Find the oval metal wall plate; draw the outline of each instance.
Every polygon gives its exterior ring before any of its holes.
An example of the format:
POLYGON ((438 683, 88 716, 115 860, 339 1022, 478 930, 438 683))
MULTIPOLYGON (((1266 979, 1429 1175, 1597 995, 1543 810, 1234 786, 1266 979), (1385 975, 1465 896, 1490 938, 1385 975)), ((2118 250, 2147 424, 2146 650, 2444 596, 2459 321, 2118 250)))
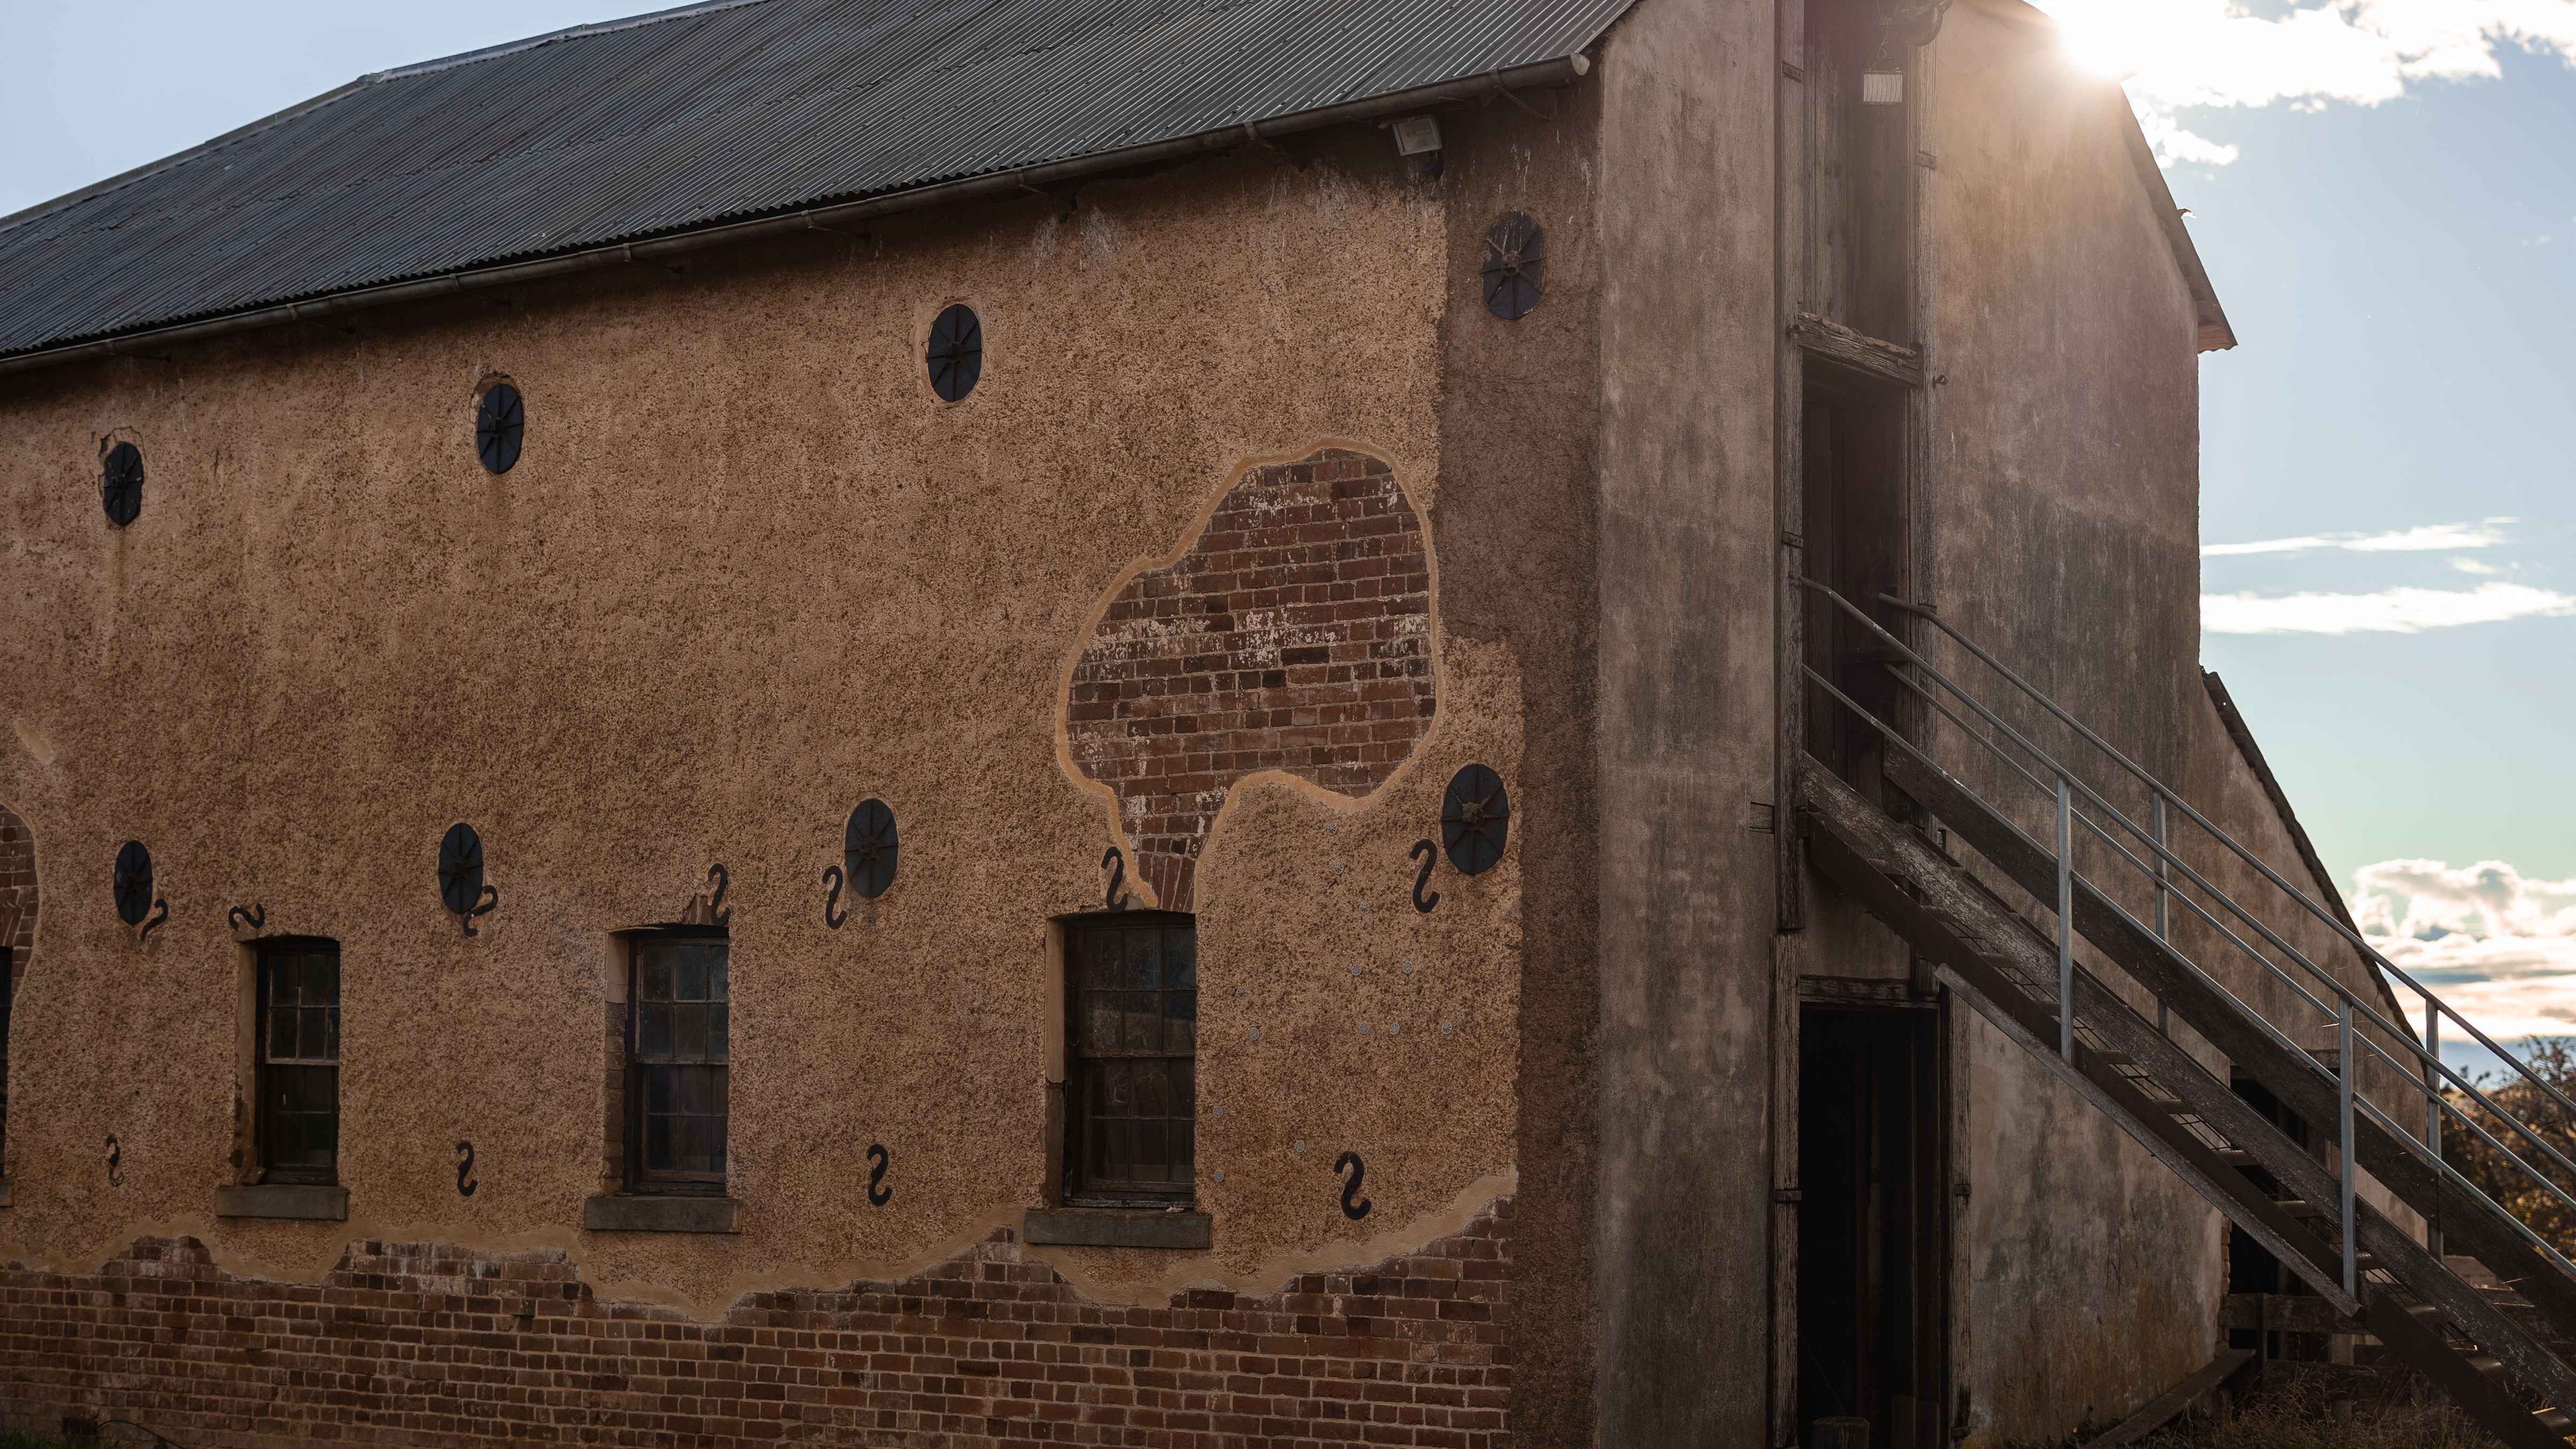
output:
POLYGON ((520 458, 525 424, 525 406, 521 393, 510 383, 497 383, 485 391, 478 405, 476 429, 476 443, 479 460, 487 471, 497 475, 508 472, 520 458))
POLYGON ((131 442, 119 442, 109 452, 104 461, 101 490, 103 512, 114 526, 123 527, 133 522, 140 514, 145 473, 140 449, 131 442))
POLYGON ((114 902, 119 919, 129 926, 141 924, 152 905, 154 880, 153 865, 149 851, 141 842, 129 840, 121 848, 115 859, 113 883, 114 902))
POLYGON ((1456 870, 1471 877, 1498 864, 1508 839, 1510 806, 1507 793, 1497 773, 1479 763, 1460 768, 1449 784, 1442 809, 1442 835, 1447 857, 1456 870))
POLYGON ((1544 230, 1528 214, 1515 210, 1496 222, 1488 233, 1486 258, 1481 269, 1485 303, 1493 316, 1514 322, 1528 316, 1540 300, 1544 267, 1544 230))
POLYGON ((955 402, 969 395, 980 379, 983 345, 980 320, 973 310, 961 303, 947 307, 933 323, 926 358, 931 384, 941 400, 955 402))
POLYGON ((899 846, 896 824, 890 808, 882 800, 871 798, 852 810, 845 827, 845 870, 850 887, 860 896, 874 898, 882 895, 893 883, 897 873, 899 846))
POLYGON ((447 831, 441 843, 438 866, 440 896, 450 915, 465 916, 473 911, 484 889, 483 849, 478 834, 470 825, 459 822, 447 831))

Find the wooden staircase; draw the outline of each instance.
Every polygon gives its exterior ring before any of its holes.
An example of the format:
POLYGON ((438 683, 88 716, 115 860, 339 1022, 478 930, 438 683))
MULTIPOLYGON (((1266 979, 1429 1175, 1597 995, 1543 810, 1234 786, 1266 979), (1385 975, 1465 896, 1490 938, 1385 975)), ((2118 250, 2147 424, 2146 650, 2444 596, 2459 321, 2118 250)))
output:
POLYGON ((2504 1209, 2443 1173, 2371 1112, 2349 1118, 2351 1160, 2406 1205, 2440 1223, 2455 1261, 2447 1261, 2366 1202, 2354 1202, 2345 1242, 2346 1183, 2132 1005, 2140 996, 2170 1010, 2248 1077, 2311 1123, 2348 1117, 2337 1076, 2035 842, 1959 781, 1903 747, 1887 751, 1886 780, 1915 824, 1903 823, 1811 757, 1801 762, 1797 807, 1808 859, 1913 945, 1956 996, 2107 1117, 2312 1287, 2330 1311, 2442 1388, 2491 1433, 2518 1449, 2565 1449, 2576 1422, 2557 1406, 2576 1406, 2576 1374, 2557 1345, 2576 1340, 2576 1278, 2548 1259, 2504 1209), (2067 890, 2071 932, 2121 983, 2077 965, 2062 1020, 2060 939, 2024 916, 1926 833, 1934 821, 2011 886, 2049 904, 2067 890), (2248 1169, 2266 1173, 2286 1199, 2257 1184, 2248 1169))

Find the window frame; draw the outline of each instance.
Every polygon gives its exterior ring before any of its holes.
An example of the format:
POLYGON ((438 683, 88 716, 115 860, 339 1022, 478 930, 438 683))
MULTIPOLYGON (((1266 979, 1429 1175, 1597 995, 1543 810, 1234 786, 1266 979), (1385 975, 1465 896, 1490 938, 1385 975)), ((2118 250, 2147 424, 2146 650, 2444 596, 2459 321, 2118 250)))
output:
POLYGON ((620 1079, 622 1092, 621 1188, 627 1195, 659 1197, 723 1197, 727 1195, 730 1160, 730 937, 723 927, 672 926, 622 933, 626 959, 626 1003, 620 1079), (644 1010, 642 973, 647 949, 691 940, 725 947, 726 1048, 721 1061, 649 1062, 644 1059, 641 1038, 644 1010), (713 1114, 718 1123, 718 1149, 725 1168, 711 1173, 648 1168, 646 1164, 646 1072, 680 1066, 715 1067, 724 1080, 723 1109, 713 1114))
MULTIPOLYGON (((1058 1168, 1062 1204, 1069 1207, 1142 1207, 1159 1209, 1196 1204, 1196 1028, 1199 988, 1194 914, 1133 910, 1062 918, 1062 947, 1064 1100, 1061 1153, 1058 1168), (1104 935, 1144 930, 1187 932, 1192 947, 1189 994, 1190 1048, 1185 1052, 1164 1051, 1149 1053, 1087 1054, 1084 1049, 1085 984, 1081 973, 1087 941, 1104 935), (1178 1093, 1180 1113, 1161 1117, 1167 1134, 1177 1123, 1187 1134, 1186 1154, 1164 1153, 1166 1169, 1179 1173, 1177 1181, 1095 1178, 1088 1170, 1093 1133, 1090 1112, 1092 1062, 1123 1061, 1187 1061, 1187 1089, 1178 1093)), ((1153 987, 1168 999, 1173 988, 1153 987)))
POLYGON ((343 1057, 340 1047, 341 1021, 345 997, 340 942, 322 937, 276 937, 255 942, 253 968, 253 1141, 262 1184, 337 1186, 342 1105, 340 1074, 343 1057), (271 1014, 275 963, 290 957, 300 959, 327 954, 333 974, 324 1041, 328 1056, 272 1058, 271 1014), (330 1146, 326 1165, 282 1165, 275 1160, 281 1140, 278 1098, 272 1087, 281 1069, 300 1071, 328 1070, 330 1086, 330 1146))

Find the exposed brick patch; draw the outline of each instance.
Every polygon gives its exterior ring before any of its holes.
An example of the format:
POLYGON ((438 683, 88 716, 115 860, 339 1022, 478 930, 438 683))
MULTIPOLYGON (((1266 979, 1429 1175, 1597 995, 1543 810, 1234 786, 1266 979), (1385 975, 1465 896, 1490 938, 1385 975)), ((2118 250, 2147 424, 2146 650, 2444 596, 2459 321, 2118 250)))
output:
POLYGON ((1075 665, 1067 708, 1069 742, 1077 767, 1115 792, 1136 870, 1167 910, 1190 910, 1195 860, 1232 783, 1258 771, 1282 769, 1344 795, 1364 795, 1384 784, 1428 731, 1436 707, 1430 648, 1431 592, 1427 546, 1421 520, 1386 464, 1357 452, 1324 449, 1300 461, 1249 470, 1220 500, 1205 529, 1174 564, 1133 578, 1114 598, 1075 665))
POLYGON ((785 1444, 922 1446, 1109 1445, 1167 1449, 1344 1444, 1506 1449, 1512 1351, 1508 1201, 1498 1202, 1456 1235, 1363 1271, 1305 1274, 1271 1297, 1188 1291, 1161 1309, 1087 1304, 1050 1267, 1026 1260, 1010 1231, 915 1278, 838 1290, 749 1294, 713 1325, 647 1306, 599 1302, 558 1251, 489 1255, 427 1244, 359 1242, 317 1286, 229 1277, 195 1239, 143 1239, 93 1275, 0 1271, 0 1424, 52 1431, 65 1416, 128 1418, 196 1449, 278 1449, 315 1444, 549 1443, 718 1449, 785 1444))

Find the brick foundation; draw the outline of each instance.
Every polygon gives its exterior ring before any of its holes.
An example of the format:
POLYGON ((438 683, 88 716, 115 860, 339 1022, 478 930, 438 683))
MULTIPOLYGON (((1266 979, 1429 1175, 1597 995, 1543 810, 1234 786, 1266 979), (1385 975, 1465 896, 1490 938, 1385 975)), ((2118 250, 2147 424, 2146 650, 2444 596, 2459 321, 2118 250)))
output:
POLYGON ((1295 463, 1252 469, 1230 488, 1181 559, 1131 580, 1112 601, 1074 668, 1067 716, 1069 742, 1078 768, 1115 791, 1138 874, 1167 910, 1190 911, 1195 859, 1233 781, 1264 770, 1285 770, 1342 794, 1365 795, 1387 781, 1429 729, 1436 702, 1431 667, 1429 561, 1422 521, 1385 463, 1355 452, 1325 449, 1295 463))
POLYGON ((66 1416, 134 1420, 191 1449, 317 1444, 858 1445, 937 1449, 1026 1444, 1154 1446, 1158 1449, 1349 1444, 1505 1449, 1510 1374, 1509 1202, 1498 1202, 1457 1235, 1363 1271, 1303 1275, 1269 1298, 1194 1290, 1157 1309, 1088 1304, 1050 1267, 1026 1260, 1011 1232, 903 1283, 747 1295, 717 1324, 646 1306, 599 1302, 559 1251, 488 1255, 424 1244, 361 1242, 317 1285, 230 1277, 195 1239, 144 1239, 93 1274, 0 1273, 0 1424, 54 1432, 66 1416))

